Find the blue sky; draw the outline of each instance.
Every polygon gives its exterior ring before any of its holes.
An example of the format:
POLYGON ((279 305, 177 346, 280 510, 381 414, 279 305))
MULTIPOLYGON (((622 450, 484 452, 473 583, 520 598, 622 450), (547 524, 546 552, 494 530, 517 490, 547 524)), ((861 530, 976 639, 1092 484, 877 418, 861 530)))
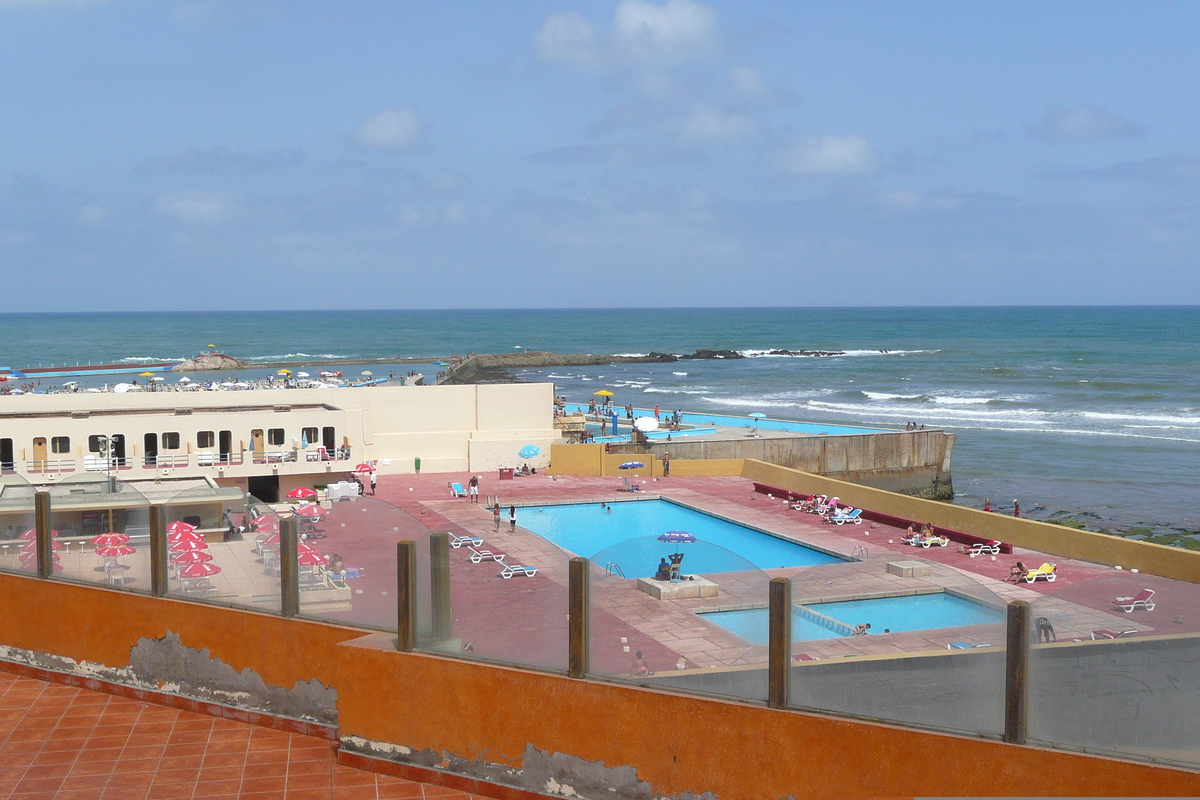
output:
POLYGON ((704 3, 688 0, 510 4, 229 0, 0 0, 0 264, 9 311, 618 306, 1200 303, 1200 71, 1195 67, 1200 3, 704 3))

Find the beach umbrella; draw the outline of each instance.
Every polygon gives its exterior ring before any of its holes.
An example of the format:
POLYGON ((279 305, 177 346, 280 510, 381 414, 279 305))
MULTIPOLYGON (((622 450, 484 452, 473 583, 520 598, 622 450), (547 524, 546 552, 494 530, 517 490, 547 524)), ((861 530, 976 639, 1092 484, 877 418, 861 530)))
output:
POLYGON ((263 515, 254 519, 251 521, 255 528, 259 532, 277 532, 279 529, 279 522, 277 517, 267 515, 263 515))
POLYGON ((291 374, 291 370, 285 369, 279 369, 276 374, 286 375, 290 375, 291 374))
MULTIPOLYGON (((685 531, 669 531, 657 537, 658 542, 681 544, 694 543, 698 540, 695 536, 685 531)), ((680 549, 676 546, 676 555, 680 549)))
POLYGON ((181 521, 174 521, 167 526, 166 530, 169 534, 173 534, 185 532, 190 533, 194 533, 197 527, 189 523, 181 521))
POLYGON ((609 397, 614 396, 613 392, 606 390, 600 390, 593 393, 594 395, 601 396, 609 397))
MULTIPOLYGON (((31 528, 20 534, 19 539, 24 540, 31 540, 36 539, 36 529, 31 528)), ((50 532, 52 538, 58 538, 59 534, 55 529, 50 532)))
POLYGON ((198 563, 187 564, 181 567, 178 571, 179 575, 186 578, 195 578, 208 577, 220 573, 221 568, 214 564, 207 562, 196 562, 198 563))
POLYGON ((297 560, 299 565, 306 566, 325 565, 328 561, 328 557, 319 554, 314 551, 309 553, 299 553, 297 560))
POLYGON ((170 543, 168 550, 173 553, 180 553, 207 549, 208 545, 204 541, 182 540, 170 543))
POLYGON ((77 381, 68 381, 61 384, 64 386, 72 386, 77 385, 77 381))
POLYGON ((110 545, 119 545, 128 543, 130 539, 127 535, 113 532, 98 535, 90 540, 92 544, 97 546, 110 545))
POLYGON ((298 508, 293 512, 298 516, 308 517, 318 519, 328 515, 330 512, 326 509, 318 505, 308 505, 298 508))
POLYGON ((376 469, 373 465, 369 463, 364 462, 358 464, 355 468, 355 472, 360 473, 371 473, 376 471, 376 469))
POLYGON ((136 548, 126 544, 113 544, 109 545, 101 545, 96 548, 96 554, 103 557, 119 557, 133 554, 137 552, 136 548))
POLYGON ((754 420, 754 435, 757 436, 758 434, 758 421, 766 417, 765 413, 757 412, 753 412, 747 415, 754 420))
POLYGON ((622 470, 644 468, 644 463, 635 461, 632 461, 623 463, 617 468, 622 470))
POLYGON ((299 542, 297 546, 297 555, 314 554, 318 554, 315 548, 303 542, 299 542))
POLYGON ((303 487, 299 487, 287 493, 285 498, 292 499, 307 499, 317 497, 317 492, 309 488, 303 487))
MULTIPOLYGON (((36 541, 28 541, 23 544, 22 548, 23 552, 36 552, 37 546, 36 541)), ((56 541, 52 541, 51 547, 52 551, 59 551, 62 549, 62 545, 56 541)))
POLYGON ((275 545, 279 544, 280 539, 280 535, 278 531, 275 531, 263 541, 262 545, 275 545))
POLYGON ((152 383, 153 382, 160 382, 165 381, 165 378, 160 376, 156 376, 151 378, 152 383))
POLYGON ((360 373, 362 376, 366 376, 369 377, 373 376, 373 372, 369 370, 365 370, 360 373))
POLYGON ((153 377, 154 373, 148 371, 144 371, 146 372, 138 373, 139 377, 153 377))
POLYGON ((180 384, 181 383, 190 383, 191 381, 190 377, 186 376, 184 376, 179 379, 180 384))
POLYGON ((212 561, 213 555, 203 551, 191 551, 178 554, 172 557, 172 564, 180 565, 212 561))
POLYGON ((634 421, 634 427, 638 430, 644 432, 656 431, 659 427, 659 421, 651 416, 637 417, 634 421))
POLYGON ((180 532, 168 535, 168 542, 173 544, 183 541, 201 542, 205 541, 204 537, 196 532, 192 531, 180 531, 180 532))
POLYGON ((295 373, 297 377, 301 377, 306 378, 310 377, 310 374, 306 372, 303 371, 295 373))
POLYGON ((216 346, 215 344, 211 344, 205 345, 210 348, 215 348, 216 346))
POLYGON ((540 448, 534 445, 527 445, 519 451, 518 456, 523 459, 533 458, 540 454, 540 448))

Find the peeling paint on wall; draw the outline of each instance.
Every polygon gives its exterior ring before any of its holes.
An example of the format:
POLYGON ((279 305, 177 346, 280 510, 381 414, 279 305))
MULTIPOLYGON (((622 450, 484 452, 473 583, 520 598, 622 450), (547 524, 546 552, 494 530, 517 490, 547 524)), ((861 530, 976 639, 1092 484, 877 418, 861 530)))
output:
POLYGON ((248 668, 239 672, 229 665, 212 657, 208 649, 199 650, 184 645, 177 633, 169 632, 161 639, 141 638, 131 650, 129 666, 114 668, 101 664, 0 645, 0 659, 50 671, 61 672, 151 691, 162 692, 265 714, 331 725, 337 724, 336 689, 324 686, 316 679, 297 682, 291 689, 267 685, 256 672, 248 668))
POLYGON ((357 736, 343 736, 340 743, 343 749, 354 753, 447 772, 554 796, 586 800, 719 800, 714 793, 666 795, 656 793, 650 783, 639 779, 634 766, 610 767, 599 761, 589 761, 573 755, 548 752, 528 743, 522 757, 522 766, 518 768, 478 759, 474 760, 431 750, 417 750, 397 744, 373 741, 357 736))

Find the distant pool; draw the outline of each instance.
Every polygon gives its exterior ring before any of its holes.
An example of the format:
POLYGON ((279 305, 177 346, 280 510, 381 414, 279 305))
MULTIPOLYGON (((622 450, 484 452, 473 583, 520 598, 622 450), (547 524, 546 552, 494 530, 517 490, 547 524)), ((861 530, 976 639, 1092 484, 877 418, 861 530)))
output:
MULTIPOLYGON (((793 641, 803 641, 846 636, 846 631, 818 620, 812 615, 806 615, 803 608, 811 609, 851 628, 859 624, 870 623, 872 634, 921 630, 1002 622, 1005 618, 1004 612, 946 593, 813 604, 793 610, 793 641)), ((761 609, 708 613, 703 617, 755 644, 766 644, 768 640, 768 610, 761 609)))
MULTIPOLYGON (((822 423, 813 423, 763 418, 758 421, 757 429, 783 431, 816 435, 822 434, 831 435, 872 434, 896 432, 894 429, 878 428, 868 428, 822 423)), ((754 429, 754 420, 748 417, 684 412, 682 416, 682 422, 687 425, 710 426, 717 425, 727 427, 754 429)), ((567 408, 579 413, 587 411, 588 405, 567 403, 567 408)), ((622 430, 628 430, 629 422, 621 412, 619 423, 622 430)), ((652 413, 652 409, 635 409, 635 416, 642 416, 652 413)), ((650 438, 665 438, 667 431, 656 437, 652 434, 650 438)))
POLYGON ((606 559, 619 563, 626 577, 651 577, 660 558, 675 550, 676 546, 657 542, 653 538, 669 531, 685 531, 695 536, 701 543, 717 547, 679 546, 679 552, 685 553, 684 573, 703 574, 745 569, 747 565, 722 553, 718 548, 730 551, 758 569, 813 565, 840 562, 838 558, 810 548, 662 500, 613 502, 608 513, 600 503, 518 507, 518 524, 570 552, 588 558, 607 551, 606 559))

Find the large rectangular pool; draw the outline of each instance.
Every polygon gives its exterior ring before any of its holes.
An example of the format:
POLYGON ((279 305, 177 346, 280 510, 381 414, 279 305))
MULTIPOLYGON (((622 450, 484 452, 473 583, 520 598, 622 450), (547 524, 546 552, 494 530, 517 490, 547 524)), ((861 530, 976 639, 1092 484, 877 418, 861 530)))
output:
POLYGON ((754 568, 764 569, 834 563, 841 561, 837 557, 663 500, 642 500, 606 504, 598 503, 524 507, 517 510, 518 524, 573 554, 591 558, 603 553, 605 562, 618 563, 626 577, 651 577, 660 559, 677 550, 685 554, 684 573, 704 574, 754 568), (677 545, 658 542, 656 537, 669 531, 685 531, 695 536, 699 543, 677 545))
MULTIPOLYGON (((991 623, 1004 621, 1004 612, 946 593, 930 594, 813 604, 793 610, 793 641, 800 641, 847 636, 845 628, 826 623, 815 615, 805 614, 804 608, 810 609, 850 628, 868 622, 872 634, 921 630, 991 623)), ((764 608, 704 614, 704 618, 755 644, 766 644, 768 640, 768 611, 764 608)))

